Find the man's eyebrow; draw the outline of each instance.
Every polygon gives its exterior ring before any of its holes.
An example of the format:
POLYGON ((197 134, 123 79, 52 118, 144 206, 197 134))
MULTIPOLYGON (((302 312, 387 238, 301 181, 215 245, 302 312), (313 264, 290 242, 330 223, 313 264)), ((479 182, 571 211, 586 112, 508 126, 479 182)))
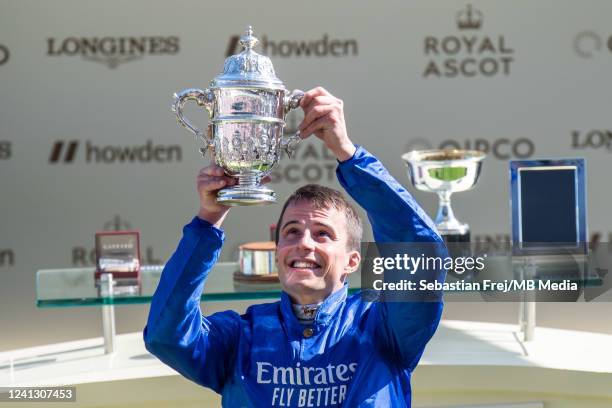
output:
MULTIPOLYGON (((322 226, 332 230, 334 230, 333 225, 324 223, 322 222, 316 222, 315 225, 320 226, 322 226)), ((289 225, 292 224, 302 224, 297 220, 289 220, 280 228, 283 229, 289 225)))
POLYGON ((299 221, 295 220, 291 220, 287 221, 284 225, 282 225, 281 229, 283 229, 287 226, 291 224, 299 224, 299 221))
POLYGON ((322 226, 332 230, 333 232, 334 228, 333 225, 324 223, 322 222, 316 222, 315 225, 322 226))

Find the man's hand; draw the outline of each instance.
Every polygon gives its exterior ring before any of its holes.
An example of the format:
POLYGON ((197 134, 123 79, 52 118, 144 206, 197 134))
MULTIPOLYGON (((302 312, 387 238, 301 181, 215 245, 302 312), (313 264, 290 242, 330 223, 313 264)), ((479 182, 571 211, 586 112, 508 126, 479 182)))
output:
POLYGON ((237 179, 225 175, 223 168, 212 164, 200 170, 197 179, 197 189, 199 194, 200 204, 200 208, 198 213, 198 217, 212 224, 219 229, 228 212, 231 207, 217 203, 216 199, 218 190, 222 188, 236 184, 237 179))
POLYGON ((352 157, 356 149, 348 137, 345 122, 343 108, 343 101, 335 97, 322 87, 318 87, 306 92, 301 100, 300 105, 303 108, 305 116, 299 128, 302 138, 306 138, 313 134, 324 142, 326 146, 330 149, 339 161, 346 161, 352 157))
MULTIPOLYGON (((238 182, 237 178, 232 177, 225 175, 223 168, 211 163, 209 166, 201 169, 197 177, 197 186, 200 202, 200 208, 198 212, 198 217, 210 223, 219 229, 223 221, 227 215, 231 207, 218 203, 216 199, 218 190, 227 187, 234 186, 238 182)), ((271 176, 266 176, 261 181, 261 185, 271 181, 271 176)))

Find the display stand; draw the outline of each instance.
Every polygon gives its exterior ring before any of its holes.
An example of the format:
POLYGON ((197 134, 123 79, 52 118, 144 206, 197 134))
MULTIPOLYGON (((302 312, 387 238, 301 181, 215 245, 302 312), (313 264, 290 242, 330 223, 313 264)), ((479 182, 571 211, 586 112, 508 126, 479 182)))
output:
POLYGON ((111 300, 102 306, 102 322, 105 354, 112 354, 115 350, 115 338, 116 334, 115 319, 114 304, 112 303, 114 282, 112 274, 108 273, 101 274, 101 295, 105 300, 111 300))
MULTIPOLYGON (((518 322, 519 330, 522 336, 522 340, 525 342, 534 340, 535 336, 536 318, 536 304, 534 291, 523 290, 521 293, 521 299, 519 303, 519 317, 518 322)), ((533 260, 528 256, 520 266, 520 280, 523 281, 530 279, 535 279, 537 268, 533 260)))

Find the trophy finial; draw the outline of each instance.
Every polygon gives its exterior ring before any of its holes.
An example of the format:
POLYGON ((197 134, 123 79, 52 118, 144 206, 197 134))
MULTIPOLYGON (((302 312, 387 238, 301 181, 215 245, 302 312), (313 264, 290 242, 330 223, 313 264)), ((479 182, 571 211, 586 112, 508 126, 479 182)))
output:
POLYGON ((249 51, 260 41, 253 35, 253 31, 252 26, 249 25, 246 30, 245 35, 241 36, 239 41, 245 51, 249 51))

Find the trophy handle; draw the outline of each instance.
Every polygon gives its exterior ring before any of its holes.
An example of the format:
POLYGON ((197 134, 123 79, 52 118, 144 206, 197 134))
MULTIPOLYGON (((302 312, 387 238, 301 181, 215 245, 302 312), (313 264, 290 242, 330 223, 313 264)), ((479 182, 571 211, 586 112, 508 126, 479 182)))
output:
POLYGON ((299 107, 300 102, 304 95, 304 92, 296 89, 292 91, 289 95, 284 96, 284 101, 285 115, 290 111, 299 107))
POLYGON ((287 137, 288 138, 283 137, 281 141, 281 147, 286 153, 289 158, 292 158, 293 154, 294 154, 297 147, 301 140, 300 133, 298 130, 293 136, 287 137))
MULTIPOLYGON (((292 110, 298 108, 301 100, 304 96, 304 92, 296 89, 289 94, 284 97, 284 105, 285 115, 292 110)), ((296 150, 297 146, 301 140, 300 133, 298 130, 294 135, 287 138, 282 138, 281 146, 286 152, 288 157, 291 158, 296 150)))
POLYGON ((171 108, 177 117, 178 123, 184 127, 196 136, 196 138, 202 138, 205 143, 205 147, 201 151, 203 154, 208 149, 213 147, 212 135, 205 136, 205 132, 195 126, 184 116, 183 109, 186 102, 191 100, 196 102, 200 106, 205 107, 210 117, 212 115, 214 96, 213 92, 208 89, 203 90, 191 88, 174 94, 174 100, 171 106, 171 108))

